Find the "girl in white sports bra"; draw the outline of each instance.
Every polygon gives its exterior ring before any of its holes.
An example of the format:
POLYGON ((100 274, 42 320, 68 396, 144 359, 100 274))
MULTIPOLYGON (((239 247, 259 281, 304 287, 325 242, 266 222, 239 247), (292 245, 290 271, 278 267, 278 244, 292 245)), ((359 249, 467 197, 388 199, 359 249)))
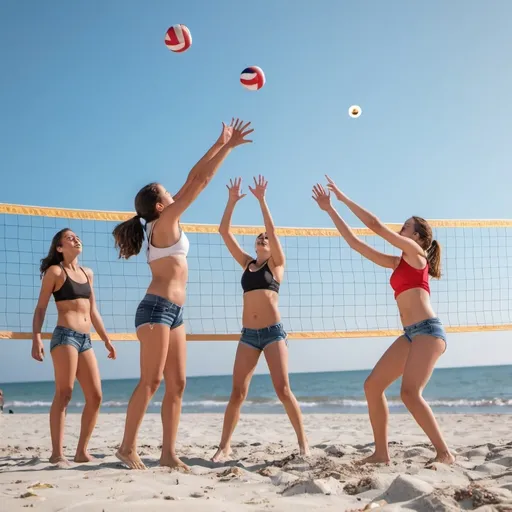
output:
POLYGON ((136 216, 116 226, 113 233, 120 257, 127 259, 140 253, 146 233, 148 241, 147 260, 151 270, 152 278, 145 296, 138 306, 135 317, 136 332, 141 345, 141 376, 128 405, 124 435, 117 457, 131 469, 147 469, 137 453, 137 434, 150 400, 158 388, 163 377, 165 381, 165 392, 162 404, 163 439, 160 465, 175 468, 189 469, 176 455, 175 446, 186 379, 186 335, 183 320, 183 308, 186 298, 186 287, 188 276, 187 256, 189 249, 189 240, 180 227, 179 218, 209 183, 226 157, 235 147, 250 142, 245 137, 253 131, 246 122, 233 119, 229 126, 223 125, 222 133, 217 141, 191 170, 184 185, 173 198, 161 184, 152 183, 142 188, 135 197, 136 216), (140 220, 145 220, 145 230, 140 220))
POLYGON ((180 227, 180 236, 177 242, 171 246, 162 248, 152 245, 152 234, 157 221, 153 221, 146 224, 146 235, 148 240, 147 255, 147 262, 150 263, 155 260, 170 256, 177 256, 181 255, 186 257, 188 253, 190 245, 189 241, 186 235, 180 227))

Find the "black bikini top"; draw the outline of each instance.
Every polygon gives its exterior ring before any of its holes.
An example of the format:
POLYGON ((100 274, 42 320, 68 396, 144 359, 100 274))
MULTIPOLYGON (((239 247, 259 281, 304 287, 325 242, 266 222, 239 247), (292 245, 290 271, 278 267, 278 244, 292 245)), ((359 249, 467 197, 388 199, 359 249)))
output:
POLYGON ((250 271, 249 268, 252 263, 256 263, 256 260, 252 260, 247 266, 241 278, 241 283, 244 293, 255 290, 266 289, 279 293, 280 283, 275 280, 271 271, 268 265, 268 261, 263 264, 257 271, 250 271))
POLYGON ((88 280, 84 283, 78 283, 70 278, 62 265, 60 265, 66 274, 66 278, 61 288, 53 293, 55 302, 78 299, 89 299, 91 295, 91 288, 88 276, 81 266, 80 268, 88 280))

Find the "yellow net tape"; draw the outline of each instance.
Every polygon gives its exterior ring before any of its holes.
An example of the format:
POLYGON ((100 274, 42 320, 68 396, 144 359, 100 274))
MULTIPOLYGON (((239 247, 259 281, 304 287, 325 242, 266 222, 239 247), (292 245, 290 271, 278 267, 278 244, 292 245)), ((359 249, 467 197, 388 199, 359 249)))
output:
MULTIPOLYGON (((403 335, 403 330, 395 329, 387 330, 368 330, 346 331, 323 331, 301 332, 292 332, 288 334, 288 338, 298 340, 323 339, 360 338, 389 337, 397 337, 403 335)), ((512 330, 512 324, 503 324, 499 325, 483 325, 449 326, 445 327, 446 332, 451 333, 488 332, 508 331, 512 330)), ((192 342, 238 341, 240 338, 240 334, 187 334, 187 341, 192 342)), ((32 332, 26 332, 0 331, 0 339, 29 340, 32 338, 32 332)), ((109 338, 113 341, 138 341, 136 333, 109 333, 109 338)), ((41 335, 43 339, 51 339, 52 332, 46 332, 41 335)), ((91 333, 91 339, 95 341, 100 341, 99 336, 95 333, 91 333)))
MULTIPOLYGON (((114 221, 119 222, 127 220, 133 216, 134 212, 124 212, 70 209, 47 207, 39 207, 0 203, 0 214, 21 215, 47 217, 89 220, 114 221)), ((512 220, 429 220, 430 225, 435 228, 501 228, 512 227, 512 220)), ((320 237, 335 237, 340 236, 336 229, 328 228, 304 228, 282 227, 276 229, 279 236, 320 237)), ((219 225, 209 224, 183 224, 183 228, 190 233, 217 233, 219 225)), ((233 226, 233 233, 241 235, 258 235, 262 230, 262 226, 233 226)), ((355 233, 362 236, 374 235, 374 232, 366 228, 354 228, 355 233)), ((391 223, 386 225, 391 229, 398 230, 403 224, 391 223)))

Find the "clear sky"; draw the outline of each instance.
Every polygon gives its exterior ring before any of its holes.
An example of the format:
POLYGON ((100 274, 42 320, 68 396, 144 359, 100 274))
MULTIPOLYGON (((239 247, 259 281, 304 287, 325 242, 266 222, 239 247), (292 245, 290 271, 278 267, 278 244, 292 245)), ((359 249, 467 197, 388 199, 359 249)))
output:
MULTIPOLYGON (((278 226, 327 226, 330 219, 311 201, 311 185, 328 172, 349 195, 389 222, 401 222, 414 213, 429 218, 510 218, 511 164, 510 135, 512 72, 510 68, 512 4, 506 0, 480 1, 385 2, 264 0, 260 2, 211 1, 92 2, 3 2, 0 8, 0 57, 2 64, 0 87, 0 202, 106 210, 132 210, 134 193, 148 181, 161 181, 171 192, 180 188, 190 168, 219 135, 221 122, 235 116, 253 121, 255 144, 235 150, 201 198, 184 214, 183 222, 218 223, 226 202, 225 181, 238 174, 246 181, 262 172, 269 180, 268 202, 278 226), (162 42, 168 26, 184 23, 192 30, 193 47, 185 54, 172 54, 162 42), (258 92, 245 91, 238 81, 240 72, 251 64, 264 69, 268 84, 258 92), (351 104, 361 105, 364 114, 355 121, 346 115, 351 104)), ((365 340, 293 342, 291 371, 370 368, 390 340, 365 340)), ((454 336, 441 365, 512 363, 507 334, 454 336)), ((51 364, 38 365, 28 360, 29 342, 0 342, 0 381, 52 378, 51 364)), ((189 374, 230 373, 234 343, 189 345, 189 374)), ((137 343, 122 346, 122 365, 101 364, 104 378, 137 375, 137 343)), ((235 224, 260 224, 261 218, 255 201, 249 196, 236 208, 235 224)))

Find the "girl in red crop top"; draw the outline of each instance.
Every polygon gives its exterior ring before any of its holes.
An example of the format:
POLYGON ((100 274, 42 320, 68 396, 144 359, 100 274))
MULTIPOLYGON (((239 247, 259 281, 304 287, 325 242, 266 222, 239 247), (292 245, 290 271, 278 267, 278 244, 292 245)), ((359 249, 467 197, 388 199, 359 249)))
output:
POLYGON ((387 431, 388 407, 384 392, 389 385, 402 376, 401 396, 405 405, 433 444, 437 453, 435 461, 450 464, 455 460, 444 439, 431 409, 422 396, 422 392, 428 382, 437 361, 446 349, 446 334, 440 321, 435 315, 430 302, 429 276, 439 279, 441 250, 437 241, 433 240, 432 229, 424 219, 414 216, 407 220, 398 233, 391 230, 375 216, 345 196, 328 176, 327 192, 320 183, 313 187, 313 197, 321 209, 328 213, 340 233, 352 249, 376 264, 393 270, 390 281, 399 310, 405 332, 392 344, 377 363, 364 385, 375 442, 375 452, 361 463, 389 463, 387 431), (333 207, 330 200, 331 192, 353 212, 366 226, 402 252, 401 256, 394 256, 378 251, 358 238, 333 207))

